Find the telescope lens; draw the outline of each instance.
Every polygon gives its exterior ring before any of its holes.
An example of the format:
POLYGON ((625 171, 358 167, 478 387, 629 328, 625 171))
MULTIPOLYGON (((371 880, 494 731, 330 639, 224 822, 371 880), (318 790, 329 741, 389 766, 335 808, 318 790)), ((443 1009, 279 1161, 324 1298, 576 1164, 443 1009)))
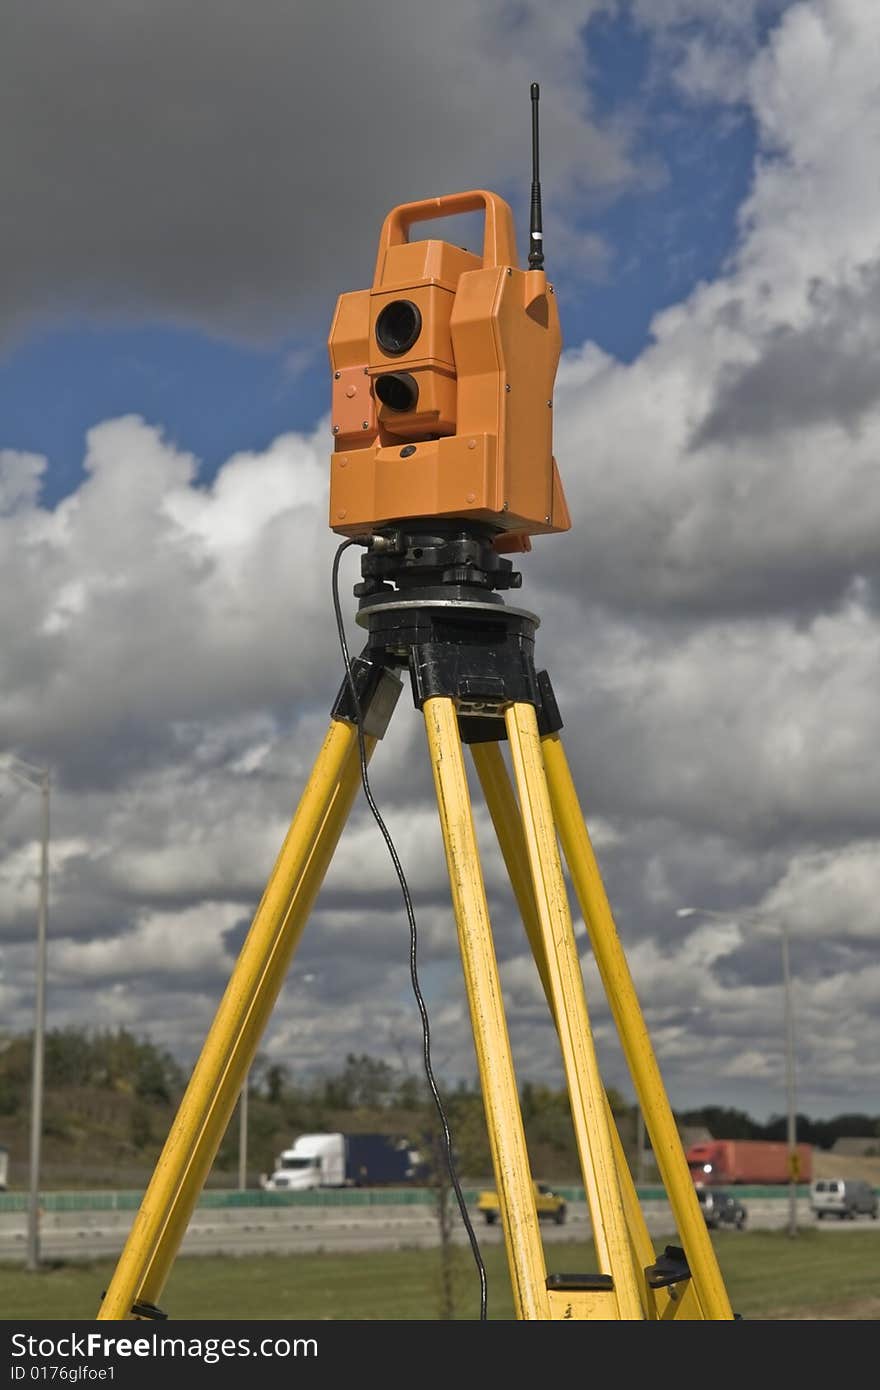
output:
POLYGON ((413 376, 408 373, 395 373, 378 376, 374 384, 374 391, 380 402, 392 410, 399 412, 407 412, 416 408, 419 394, 418 384, 413 376))
POLYGON ((418 307, 409 300, 396 300, 386 305, 378 316, 375 329, 377 342, 383 351, 389 355, 399 355, 409 350, 416 341, 421 331, 422 319, 418 307))

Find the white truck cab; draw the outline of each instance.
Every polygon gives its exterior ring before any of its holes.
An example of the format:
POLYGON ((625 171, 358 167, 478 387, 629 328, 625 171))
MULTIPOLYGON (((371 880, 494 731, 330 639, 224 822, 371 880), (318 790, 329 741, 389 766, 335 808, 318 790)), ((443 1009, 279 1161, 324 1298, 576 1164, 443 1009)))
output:
POLYGON ((291 1148, 285 1150, 277 1157, 275 1171, 262 1183, 265 1190, 294 1191, 323 1187, 342 1186, 345 1182, 345 1153, 344 1138, 342 1134, 314 1134, 298 1136, 291 1148))

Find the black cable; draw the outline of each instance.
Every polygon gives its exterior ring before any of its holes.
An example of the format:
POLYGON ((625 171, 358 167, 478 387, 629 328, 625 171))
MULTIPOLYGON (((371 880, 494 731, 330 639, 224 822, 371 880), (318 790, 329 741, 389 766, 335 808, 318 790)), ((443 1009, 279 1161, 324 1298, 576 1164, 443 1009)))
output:
POLYGON ((363 541, 348 539, 339 545, 334 558, 332 570, 332 596, 340 644, 349 688, 355 709, 362 784, 368 804, 384 838, 400 883, 410 930, 410 971, 413 989, 422 1022, 424 1068, 429 1088, 441 1122, 446 1163, 460 1212, 468 1237, 480 1280, 480 1320, 487 1319, 487 1283, 485 1266, 456 1171, 449 1124, 433 1071, 430 1052, 430 1028, 428 1015, 418 978, 417 965, 417 927, 412 900, 405 875, 390 834, 373 797, 368 775, 362 709, 354 681, 339 597, 338 573, 341 556, 346 549, 363 541))

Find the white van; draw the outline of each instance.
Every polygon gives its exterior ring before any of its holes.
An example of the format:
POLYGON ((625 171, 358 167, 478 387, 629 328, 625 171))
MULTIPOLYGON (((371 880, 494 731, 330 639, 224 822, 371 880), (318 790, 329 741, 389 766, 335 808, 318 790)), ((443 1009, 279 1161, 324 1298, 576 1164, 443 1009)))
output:
POLYGON ((839 1219, 854 1219, 859 1215, 867 1215, 877 1220, 880 1201, 876 1192, 868 1182, 860 1180, 826 1178, 814 1181, 811 1185, 811 1210, 818 1220, 828 1216, 835 1216, 839 1219))

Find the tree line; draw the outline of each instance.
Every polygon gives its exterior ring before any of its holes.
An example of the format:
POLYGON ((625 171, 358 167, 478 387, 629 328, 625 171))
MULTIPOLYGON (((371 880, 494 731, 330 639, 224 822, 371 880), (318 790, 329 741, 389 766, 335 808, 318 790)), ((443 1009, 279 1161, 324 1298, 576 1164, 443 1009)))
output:
MULTIPOLYGON (((139 1039, 123 1028, 115 1030, 90 1030, 85 1028, 70 1027, 46 1032, 44 1043, 44 1085, 47 1090, 65 1091, 74 1088, 89 1088, 133 1094, 146 1101, 171 1104, 182 1092, 186 1079, 184 1070, 171 1054, 147 1039, 139 1039)), ((13 1116, 29 1104, 32 1064, 32 1035, 0 1035, 0 1115, 13 1116)))
MULTIPOLYGON (((349 1053, 340 1068, 319 1077, 298 1076, 290 1066, 260 1054, 249 1071, 249 1145, 253 1163, 268 1172, 277 1154, 298 1133, 341 1129, 403 1133, 432 1151, 441 1143, 437 1112, 422 1074, 406 1071, 368 1053, 349 1053)), ((76 1129, 76 1114, 104 1117, 107 1112, 87 1107, 86 1097, 107 1097, 104 1106, 116 1104, 127 1113, 126 1147, 141 1153, 160 1143, 189 1076, 187 1070, 168 1050, 125 1029, 105 1030, 70 1027, 46 1033, 44 1079, 49 1127, 63 1140, 67 1116, 71 1133, 76 1129)), ((527 1080, 520 1085, 521 1108, 529 1149, 538 1172, 576 1175, 577 1169, 567 1090, 527 1080)), ((480 1091, 475 1083, 463 1080, 442 1089, 461 1172, 472 1174, 492 1171, 480 1091)), ((3 1120, 22 1126, 30 1106, 32 1035, 0 1035, 0 1144, 3 1140, 3 1120)), ((783 1114, 762 1124, 741 1110, 709 1106, 675 1112, 678 1127, 702 1127, 718 1139, 786 1139, 786 1118, 783 1114)), ((798 1139, 826 1150, 845 1137, 880 1138, 880 1115, 844 1113, 825 1121, 798 1114, 798 1139)), ((607 1095, 626 1151, 634 1154, 638 1108, 611 1087, 607 1095)), ((218 1155, 218 1166, 234 1170, 237 1159, 237 1127, 231 1123, 218 1155)))

